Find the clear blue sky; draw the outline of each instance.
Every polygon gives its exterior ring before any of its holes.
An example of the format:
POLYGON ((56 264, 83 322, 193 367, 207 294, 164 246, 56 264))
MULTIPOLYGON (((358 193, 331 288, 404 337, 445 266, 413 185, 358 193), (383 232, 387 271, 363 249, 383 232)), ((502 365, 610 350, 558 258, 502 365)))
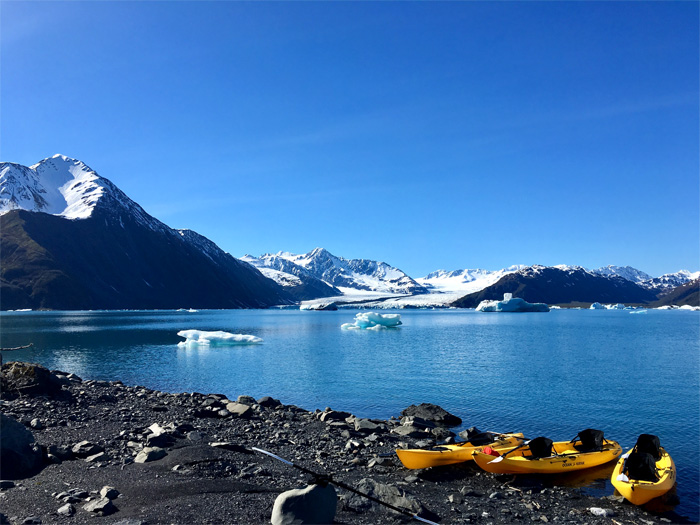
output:
POLYGON ((195 229, 235 256, 281 251, 306 252, 319 245, 343 257, 384 260, 417 278, 437 269, 480 268, 497 269, 514 264, 631 265, 656 276, 683 268, 700 270, 699 8, 697 2, 132 2, 12 2, 1 1, 0 160, 29 165, 58 152, 82 160, 169 226, 195 229))

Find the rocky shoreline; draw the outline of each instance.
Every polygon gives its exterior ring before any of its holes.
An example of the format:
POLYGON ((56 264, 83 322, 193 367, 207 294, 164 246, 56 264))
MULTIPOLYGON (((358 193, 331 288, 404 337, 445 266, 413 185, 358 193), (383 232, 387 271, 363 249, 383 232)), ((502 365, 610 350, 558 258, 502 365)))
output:
MULTIPOLYGON (((67 372, 49 371, 37 365, 10 362, 2 365, 2 458, 0 480, 0 523, 118 523, 122 525, 220 523, 269 523, 277 497, 283 492, 315 483, 310 475, 251 449, 257 447, 368 493, 437 523, 517 523, 546 522, 596 524, 620 524, 689 523, 673 512, 654 513, 611 496, 598 499, 572 487, 558 486, 543 478, 488 475, 470 463, 416 471, 404 469, 393 452, 396 448, 429 446, 437 441, 455 438, 449 429, 417 415, 383 421, 364 419, 328 408, 311 412, 269 397, 257 399, 243 395, 232 401, 222 394, 181 393, 171 394, 113 382, 85 380, 67 372)), ((337 499, 334 524, 409 523, 412 519, 336 487, 337 499)))

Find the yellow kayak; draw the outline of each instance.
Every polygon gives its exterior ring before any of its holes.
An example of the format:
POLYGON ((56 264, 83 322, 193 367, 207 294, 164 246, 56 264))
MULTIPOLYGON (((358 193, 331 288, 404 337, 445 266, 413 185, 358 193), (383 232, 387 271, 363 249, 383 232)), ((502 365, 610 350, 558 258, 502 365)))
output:
POLYGON ((656 480, 648 479, 633 479, 625 465, 628 458, 632 455, 634 448, 620 458, 611 476, 611 483, 623 497, 633 504, 642 505, 668 492, 674 485, 676 481, 676 470, 675 465, 671 457, 663 447, 659 447, 660 459, 654 461, 653 456, 651 460, 656 470, 656 480))
POLYGON ((499 451, 502 455, 497 456, 479 451, 475 451, 473 455, 477 465, 487 472, 498 474, 556 474, 579 470, 601 465, 618 458, 622 452, 620 445, 614 441, 605 441, 599 450, 583 452, 576 448, 576 443, 570 441, 554 442, 547 440, 549 447, 545 453, 533 455, 531 447, 534 441, 544 438, 537 438, 525 445, 504 451, 499 451))
POLYGON ((473 452, 488 446, 496 450, 508 450, 513 448, 524 441, 523 433, 511 433, 503 434, 484 432, 488 437, 456 444, 442 445, 429 449, 396 449, 396 453, 404 466, 409 469, 419 469, 454 464, 472 460, 473 452))

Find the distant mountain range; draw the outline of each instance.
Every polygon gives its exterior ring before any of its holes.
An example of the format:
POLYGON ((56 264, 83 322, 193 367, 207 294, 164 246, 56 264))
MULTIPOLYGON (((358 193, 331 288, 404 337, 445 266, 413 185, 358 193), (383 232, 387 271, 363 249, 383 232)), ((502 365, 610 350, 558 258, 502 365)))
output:
POLYGON ((383 306, 452 306, 473 307, 482 299, 500 299, 506 291, 531 302, 572 305, 600 302, 646 304, 698 304, 699 272, 682 271, 654 278, 636 268, 612 266, 591 270, 574 266, 516 266, 494 271, 481 269, 439 270, 416 280, 387 263, 364 259, 345 259, 318 247, 307 254, 278 253, 234 258, 205 237, 190 230, 175 230, 152 217, 109 181, 80 161, 57 155, 30 167, 0 162, 0 308, 97 309, 262 308, 315 299, 383 306))

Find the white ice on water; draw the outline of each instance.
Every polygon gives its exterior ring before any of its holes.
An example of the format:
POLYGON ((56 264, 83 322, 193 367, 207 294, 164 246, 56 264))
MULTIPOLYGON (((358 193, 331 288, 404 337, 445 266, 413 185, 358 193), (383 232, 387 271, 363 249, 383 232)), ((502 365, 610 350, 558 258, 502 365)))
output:
POLYGON ((202 330, 181 330, 177 335, 187 340, 177 343, 179 347, 202 346, 220 346, 257 344, 262 343, 263 339, 253 335, 237 334, 221 331, 203 331, 202 330))
POLYGON ((357 313, 353 323, 344 323, 340 328, 347 330, 379 330, 396 327, 402 324, 400 318, 400 314, 380 314, 375 312, 357 313))

